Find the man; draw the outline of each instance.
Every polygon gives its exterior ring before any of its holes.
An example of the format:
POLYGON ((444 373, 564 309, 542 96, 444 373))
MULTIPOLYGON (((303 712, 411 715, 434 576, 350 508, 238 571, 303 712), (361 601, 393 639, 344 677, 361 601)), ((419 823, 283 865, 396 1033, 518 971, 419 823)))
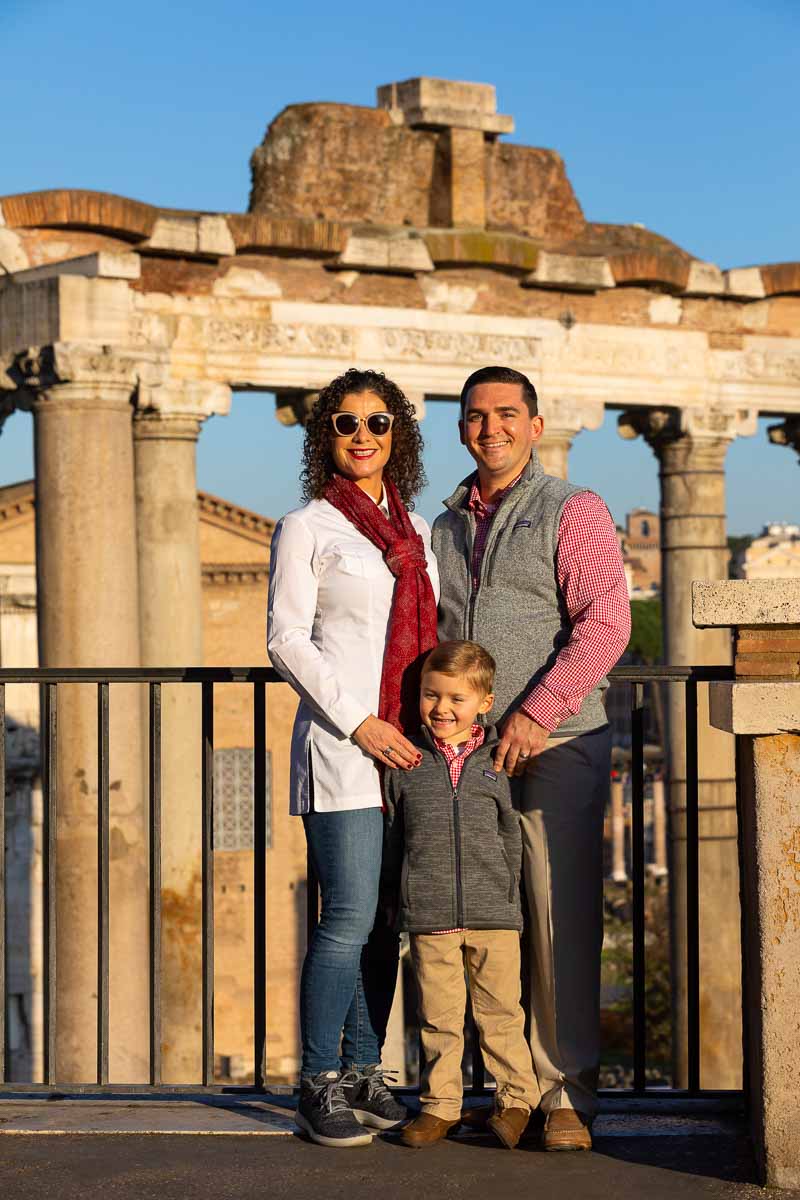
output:
POLYGON ((460 435, 478 469, 459 485, 434 525, 433 542, 441 576, 440 639, 472 639, 485 647, 498 663, 495 703, 489 717, 501 730, 494 766, 516 778, 524 848, 523 876, 528 912, 524 961, 530 984, 530 1041, 545 1117, 543 1144, 547 1150, 590 1149, 599 1059, 599 1001, 603 916, 602 893, 602 828, 610 777, 611 737, 603 703, 606 672, 618 661, 630 637, 630 609, 620 550, 611 516, 599 496, 544 473, 534 451, 544 429, 533 384, 518 371, 493 365, 469 376, 461 394, 460 435))

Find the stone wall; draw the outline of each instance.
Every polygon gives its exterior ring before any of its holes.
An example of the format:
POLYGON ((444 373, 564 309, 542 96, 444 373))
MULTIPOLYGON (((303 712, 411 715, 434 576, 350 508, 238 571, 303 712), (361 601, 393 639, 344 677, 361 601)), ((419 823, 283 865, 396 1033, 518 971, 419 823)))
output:
MULTIPOLYGON (((448 131, 394 125, 387 110, 336 104, 302 104, 289 106, 269 126, 263 143, 254 152, 251 160, 252 182, 249 211, 276 217, 320 218, 373 225, 425 227, 450 226, 452 155, 448 131)), ((555 245, 582 234, 586 223, 559 154, 550 150, 479 140, 480 154, 484 157, 486 221, 487 228, 535 236, 555 245)))

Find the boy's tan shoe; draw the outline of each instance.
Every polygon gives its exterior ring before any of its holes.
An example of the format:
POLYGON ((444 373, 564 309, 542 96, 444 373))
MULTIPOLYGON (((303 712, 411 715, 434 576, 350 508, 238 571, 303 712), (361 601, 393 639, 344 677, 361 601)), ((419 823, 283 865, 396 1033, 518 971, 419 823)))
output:
POLYGON ((547 1116, 542 1139, 544 1149, 548 1151, 592 1150, 592 1141, 588 1118, 576 1110, 561 1108, 552 1110, 547 1116))
POLYGON ((487 1122, 487 1126, 507 1149, 514 1149, 517 1145, 528 1124, 530 1114, 527 1109, 509 1107, 501 1110, 490 1117, 487 1122))
POLYGON ((415 1148, 422 1148, 440 1141, 453 1129, 460 1125, 460 1120, 448 1121, 427 1113, 423 1113, 408 1125, 404 1127, 401 1133, 401 1140, 407 1146, 415 1148))

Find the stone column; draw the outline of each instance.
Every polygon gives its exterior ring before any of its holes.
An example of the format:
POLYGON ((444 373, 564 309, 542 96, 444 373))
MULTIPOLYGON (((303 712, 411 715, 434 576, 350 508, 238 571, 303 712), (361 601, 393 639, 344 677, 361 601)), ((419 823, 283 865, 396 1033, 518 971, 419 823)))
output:
POLYGON ((611 822, 612 844, 612 880, 617 883, 624 883, 627 879, 625 852, 625 823, 624 784, 622 779, 614 779, 611 784, 611 822))
POLYGON ((575 437, 583 429, 595 430, 601 426, 604 418, 604 408, 602 404, 580 404, 571 400, 557 399, 549 402, 543 410, 544 433, 536 445, 536 451, 545 473, 566 480, 568 476, 568 455, 575 437))
MULTIPOLYGON (((725 665, 731 662, 730 636, 723 630, 697 631, 691 621, 691 583, 694 578, 726 579, 729 556, 726 539, 724 460, 734 436, 755 433, 755 413, 706 410, 640 410, 622 414, 618 422, 623 438, 644 435, 660 462, 662 571, 665 663, 672 665, 725 665)), ((700 979, 700 1083, 705 1088, 737 1088, 741 1085, 740 930, 734 740, 710 727, 707 718, 707 684, 698 688, 700 979)), ((686 749, 683 689, 668 686, 667 727, 669 778, 670 897, 674 1005, 674 1082, 678 1087, 688 1084, 687 1030, 686 851, 686 749)))
POLYGON ((749 1116, 762 1185, 783 1188, 800 1188, 800 852, 800 580, 767 580, 694 585, 694 619, 700 626, 736 626, 736 682, 711 684, 710 713, 714 726, 739 736, 744 914, 744 975, 747 996, 745 1045, 748 1060, 749 1116))
MULTIPOLYGON (((131 424, 134 375, 130 362, 101 347, 59 344, 18 359, 13 371, 26 389, 34 420, 39 661, 42 667, 138 666, 139 662, 139 616, 131 424)), ((59 685, 57 876, 57 1079, 64 1082, 92 1082, 96 1069, 97 942, 97 706, 95 685, 59 685)), ((143 1082, 148 1078, 148 994, 147 841, 141 759, 141 708, 136 685, 113 685, 110 702, 110 1078, 121 1083, 143 1082)))
MULTIPOLYGON (((216 412, 227 413, 230 403, 229 389, 219 385, 190 384, 167 389, 139 387, 139 406, 134 419, 134 456, 142 665, 148 667, 203 665, 201 570, 196 472, 196 447, 202 420, 216 412)), ((199 686, 182 684, 162 686, 162 1077, 165 1083, 198 1082, 202 1076, 201 1047, 201 698, 199 686)))
POLYGON ((653 794, 653 862, 651 866, 651 873, 658 878, 667 875, 667 833, 664 785, 663 779, 654 779, 652 784, 653 794))

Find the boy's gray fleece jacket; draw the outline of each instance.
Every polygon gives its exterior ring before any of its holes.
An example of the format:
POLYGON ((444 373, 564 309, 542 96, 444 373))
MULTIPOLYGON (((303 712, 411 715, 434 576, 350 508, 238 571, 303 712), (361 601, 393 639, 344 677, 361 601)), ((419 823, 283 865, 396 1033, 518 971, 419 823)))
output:
POLYGON ((511 802, 509 781, 503 772, 496 772, 491 762, 498 738, 494 728, 488 728, 482 745, 470 753, 463 765, 456 791, 452 787, 448 765, 426 728, 415 742, 422 753, 422 763, 411 772, 398 770, 387 772, 385 787, 386 810, 382 889, 393 896, 399 894, 398 929, 419 934, 459 927, 478 929, 522 929, 519 887, 522 853, 519 817, 511 802))

